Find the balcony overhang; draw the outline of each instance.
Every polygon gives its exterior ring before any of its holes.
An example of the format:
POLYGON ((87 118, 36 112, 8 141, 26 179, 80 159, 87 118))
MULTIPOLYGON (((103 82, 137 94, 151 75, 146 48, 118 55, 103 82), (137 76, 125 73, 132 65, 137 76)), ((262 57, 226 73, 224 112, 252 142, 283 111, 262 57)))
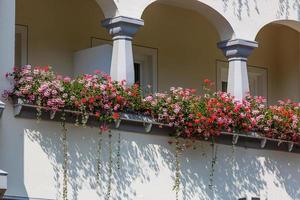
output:
POLYGON ((5 191, 6 193, 7 187, 7 176, 8 174, 4 171, 0 170, 0 199, 2 199, 2 196, 3 198, 5 191))

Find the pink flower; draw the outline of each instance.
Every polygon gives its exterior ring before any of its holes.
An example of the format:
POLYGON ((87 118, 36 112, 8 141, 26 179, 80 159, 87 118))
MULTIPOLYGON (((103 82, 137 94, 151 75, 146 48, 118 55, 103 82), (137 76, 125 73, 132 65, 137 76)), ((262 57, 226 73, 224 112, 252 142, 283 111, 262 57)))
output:
POLYGON ((63 80, 66 84, 67 83, 71 82, 71 78, 67 76, 66 77, 65 76, 63 80))
POLYGON ((96 74, 100 74, 101 72, 101 71, 97 69, 98 70, 94 70, 95 75, 96 74))

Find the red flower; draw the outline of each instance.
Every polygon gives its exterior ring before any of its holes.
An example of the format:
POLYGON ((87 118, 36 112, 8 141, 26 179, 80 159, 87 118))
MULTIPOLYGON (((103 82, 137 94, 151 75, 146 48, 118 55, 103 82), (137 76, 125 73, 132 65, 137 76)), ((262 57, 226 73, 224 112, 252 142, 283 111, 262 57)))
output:
POLYGON ((89 98, 89 103, 92 104, 94 103, 95 99, 92 97, 89 98))
POLYGON ((86 98, 82 98, 81 101, 82 103, 86 103, 87 102, 86 98))
POLYGON ((210 84, 212 82, 208 79, 205 79, 204 82, 206 84, 210 84))
POLYGON ((193 121, 197 124, 198 124, 202 121, 200 119, 196 119, 193 121))
POLYGON ((115 120, 119 119, 120 117, 119 113, 113 113, 112 118, 115 120))
POLYGON ((46 72, 50 71, 49 70, 49 66, 45 66, 43 70, 46 72))
POLYGON ((116 98, 117 98, 117 102, 120 103, 122 101, 122 97, 118 95, 116 98))

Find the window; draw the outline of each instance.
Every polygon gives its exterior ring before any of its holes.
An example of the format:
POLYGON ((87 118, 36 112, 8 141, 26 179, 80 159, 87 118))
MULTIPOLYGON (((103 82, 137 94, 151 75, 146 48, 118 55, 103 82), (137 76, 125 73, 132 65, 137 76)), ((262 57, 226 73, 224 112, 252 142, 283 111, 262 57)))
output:
POLYGON ((140 65, 139 63, 134 63, 134 73, 135 83, 140 84, 141 80, 140 65))
POLYGON ((27 46, 28 48, 28 27, 23 25, 16 25, 15 36, 15 66, 23 66, 27 64, 28 64, 27 55, 28 51, 27 46))
MULTIPOLYGON (((248 74, 250 91, 251 95, 256 96, 262 96, 267 98, 267 69, 262 67, 252 66, 248 66, 248 74)), ((217 89, 222 91, 225 92, 227 91, 228 79, 228 70, 229 66, 228 62, 222 61, 217 61, 217 89)))

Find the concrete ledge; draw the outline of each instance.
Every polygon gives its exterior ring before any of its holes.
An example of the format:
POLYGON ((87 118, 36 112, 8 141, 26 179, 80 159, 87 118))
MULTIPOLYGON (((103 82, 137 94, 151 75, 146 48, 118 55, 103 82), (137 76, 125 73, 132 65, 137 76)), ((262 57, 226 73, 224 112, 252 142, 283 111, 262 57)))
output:
POLYGON ((0 171, 0 198, 2 198, 7 189, 7 175, 9 175, 5 172, 1 170, 0 171))

